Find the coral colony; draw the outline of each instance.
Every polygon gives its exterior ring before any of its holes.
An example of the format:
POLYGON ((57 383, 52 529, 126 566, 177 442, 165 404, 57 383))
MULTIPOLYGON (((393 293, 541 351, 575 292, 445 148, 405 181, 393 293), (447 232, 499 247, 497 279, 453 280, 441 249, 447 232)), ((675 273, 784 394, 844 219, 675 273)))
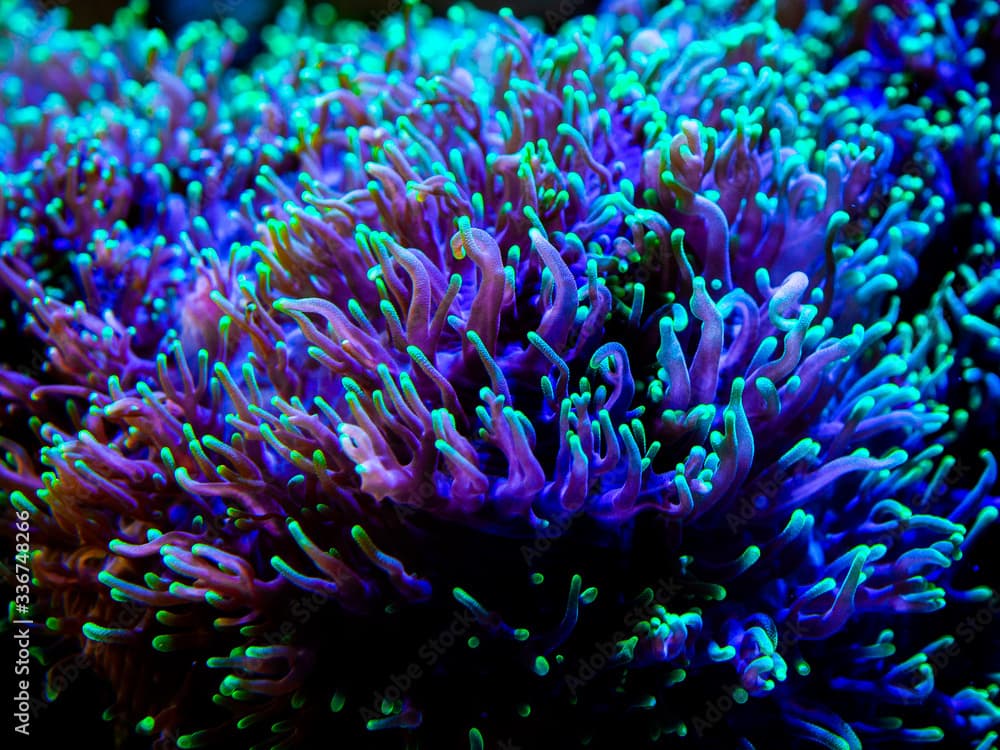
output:
POLYGON ((65 13, 0 1, 0 287, 4 295, 1 480, 8 522, 30 517, 34 638, 44 700, 57 703, 83 669, 100 676, 120 741, 153 748, 801 748, 1000 748, 1000 601, 987 547, 995 543, 1000 347, 1000 121, 996 114, 1000 4, 989 2, 670 2, 616 1, 547 35, 543 22, 456 5, 441 18, 410 2, 374 27, 290 4, 262 34, 263 51, 243 68, 232 62, 246 34, 229 18, 189 25, 175 40, 146 27, 144 2, 132 2, 108 27, 67 31, 65 13))

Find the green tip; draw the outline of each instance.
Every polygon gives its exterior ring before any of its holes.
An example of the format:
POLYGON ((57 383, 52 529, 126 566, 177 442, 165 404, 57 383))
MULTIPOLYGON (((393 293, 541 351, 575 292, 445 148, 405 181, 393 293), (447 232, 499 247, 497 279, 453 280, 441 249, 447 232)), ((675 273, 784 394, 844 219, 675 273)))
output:
POLYGON ((242 717, 237 723, 237 729, 243 730, 251 726, 257 722, 260 718, 259 714, 251 714, 251 715, 242 717))
POLYGON ((203 731, 200 731, 189 734, 180 736, 177 741, 177 746, 182 750, 189 750, 193 748, 204 747, 208 745, 209 738, 207 732, 203 731))
POLYGON ((330 710, 334 713, 339 713, 343 708, 346 702, 346 697, 338 691, 332 697, 330 703, 330 710))
POLYGON ((540 676, 544 676, 548 674, 550 667, 547 659, 543 656, 540 655, 535 658, 533 670, 540 676))
POLYGON ((82 627, 82 632, 84 636, 90 640, 98 642, 109 643, 119 642, 129 635, 129 631, 104 627, 92 622, 87 622, 82 627))
POLYGON ((174 650, 175 645, 172 636, 168 635, 161 635, 153 638, 152 645, 155 650, 166 653, 174 650))
POLYGON ((469 733, 470 746, 470 750, 483 750, 484 744, 482 735, 478 729, 472 728, 469 733))
POLYGON ((147 716, 137 723, 136 730, 138 733, 147 734, 151 733, 155 727, 155 719, 151 716, 147 716))

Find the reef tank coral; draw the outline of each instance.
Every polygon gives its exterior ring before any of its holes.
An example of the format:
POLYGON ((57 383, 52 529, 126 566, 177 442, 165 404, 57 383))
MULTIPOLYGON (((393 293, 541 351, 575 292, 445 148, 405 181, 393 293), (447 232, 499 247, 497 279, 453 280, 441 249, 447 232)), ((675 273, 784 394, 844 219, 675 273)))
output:
POLYGON ((173 39, 147 26, 145 1, 135 0, 110 25, 70 31, 64 13, 0 1, 0 287, 4 309, 0 396, 11 631, 32 645, 25 726, 65 704, 84 671, 96 676, 119 747, 316 748, 901 748, 913 743, 990 750, 1000 737, 1000 582, 987 550, 995 541, 1000 344, 1000 267, 996 261, 1000 126, 995 110, 997 2, 612 2, 547 34, 541 22, 456 4, 442 17, 409 0, 376 28, 339 18, 331 6, 285 5, 246 66, 237 61, 247 34, 231 19, 193 23, 173 39))

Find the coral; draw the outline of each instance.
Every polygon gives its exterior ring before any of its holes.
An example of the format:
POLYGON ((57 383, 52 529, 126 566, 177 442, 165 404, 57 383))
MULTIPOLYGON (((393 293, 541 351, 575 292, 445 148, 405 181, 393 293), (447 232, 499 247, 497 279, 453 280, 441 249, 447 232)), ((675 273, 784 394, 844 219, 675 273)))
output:
MULTIPOLYGON (((1000 611, 977 560, 998 511, 995 457, 983 448, 972 467, 963 452, 970 424, 994 422, 998 399, 996 223, 987 207, 998 164, 986 82, 967 72, 984 62, 975 41, 996 8, 954 34, 952 14, 937 12, 947 42, 922 43, 926 22, 878 5, 864 19, 907 57, 890 69, 880 48, 848 53, 856 10, 795 9, 675 1, 660 9, 619 0, 546 36, 535 23, 456 5, 441 19, 411 2, 375 30, 290 3, 263 36, 265 49, 246 71, 232 64, 245 35, 234 22, 191 24, 175 41, 143 26, 144 3, 134 2, 108 27, 69 32, 58 12, 39 23, 20 3, 0 3, 0 106, 12 114, 0 127, 0 286, 10 298, 8 318, 43 362, 0 367, 4 494, 12 510, 31 517, 38 613, 54 653, 81 652, 112 688, 115 722, 159 747, 310 747, 330 736, 350 747, 651 746, 659 740, 706 747, 884 746, 939 741, 990 749, 1000 732, 996 653, 975 661, 961 625, 1000 611), (941 240, 972 205, 980 213, 954 272, 941 270, 941 240), (913 119, 955 101, 959 121, 936 126, 913 119), (955 172, 975 157, 980 182, 960 185, 955 172), (930 283, 933 291, 917 306, 905 296, 930 283)), ((49 668, 48 699, 58 701, 60 661, 49 668)))

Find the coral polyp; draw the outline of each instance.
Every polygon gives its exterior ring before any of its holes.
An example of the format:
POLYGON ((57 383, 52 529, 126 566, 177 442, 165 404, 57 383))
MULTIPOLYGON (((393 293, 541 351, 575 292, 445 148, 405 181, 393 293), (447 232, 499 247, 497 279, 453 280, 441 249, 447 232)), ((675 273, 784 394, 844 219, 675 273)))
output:
POLYGON ((1000 733, 995 617, 1000 607, 984 552, 998 512, 995 459, 998 343, 995 197, 1000 173, 985 40, 998 8, 867 4, 681 3, 612 2, 548 35, 538 22, 457 5, 440 18, 410 1, 375 29, 291 2, 262 34, 264 49, 244 70, 234 62, 247 34, 231 20, 188 25, 175 40, 144 26, 145 3, 133 1, 108 27, 69 31, 58 11, 41 22, 21 3, 0 3, 0 186, 0 283, 23 350, 0 368, 4 493, 12 517, 30 518, 36 643, 48 652, 46 699, 59 706, 65 660, 79 658, 108 685, 109 714, 120 734, 153 747, 505 747, 894 748, 921 742, 989 750, 1000 733))

